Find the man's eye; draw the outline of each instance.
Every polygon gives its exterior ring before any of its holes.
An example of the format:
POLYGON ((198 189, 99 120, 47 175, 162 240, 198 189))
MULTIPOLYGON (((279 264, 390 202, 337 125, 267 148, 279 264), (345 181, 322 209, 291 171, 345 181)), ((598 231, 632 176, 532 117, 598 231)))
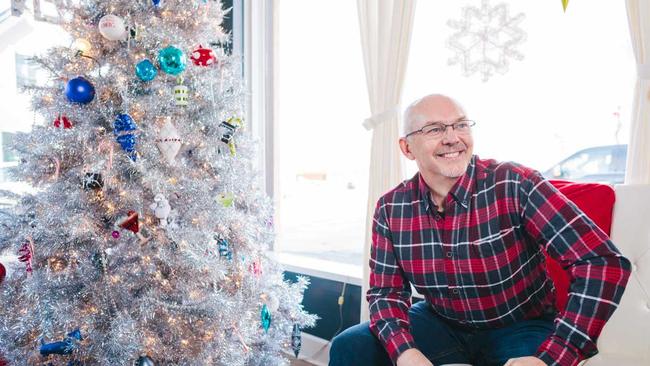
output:
POLYGON ((438 134, 442 132, 443 130, 443 128, 441 127, 431 127, 425 132, 433 134, 438 134))

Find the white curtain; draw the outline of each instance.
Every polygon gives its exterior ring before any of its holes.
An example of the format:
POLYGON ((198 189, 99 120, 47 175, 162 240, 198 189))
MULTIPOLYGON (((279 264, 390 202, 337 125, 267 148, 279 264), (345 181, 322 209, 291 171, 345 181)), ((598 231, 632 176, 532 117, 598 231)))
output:
POLYGON ((632 44, 637 65, 637 76, 634 105, 631 116, 632 117, 629 142, 625 182, 627 184, 650 184, 650 0, 627 0, 627 11, 632 44))
POLYGON ((372 116, 364 121, 364 126, 372 131, 372 139, 370 163, 366 234, 363 265, 364 271, 361 308, 361 321, 368 320, 368 305, 364 298, 368 288, 369 272, 368 264, 371 239, 371 226, 376 202, 381 195, 399 183, 403 178, 402 162, 398 144, 400 133, 400 103, 405 72, 407 65, 409 48, 416 0, 357 0, 358 11, 369 101, 372 116))

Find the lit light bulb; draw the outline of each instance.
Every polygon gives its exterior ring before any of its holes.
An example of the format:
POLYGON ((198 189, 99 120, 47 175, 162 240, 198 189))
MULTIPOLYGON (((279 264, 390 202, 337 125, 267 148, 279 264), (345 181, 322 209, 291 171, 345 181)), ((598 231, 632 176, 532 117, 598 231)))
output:
POLYGON ((89 41, 83 38, 78 38, 73 42, 72 47, 73 49, 78 51, 82 54, 86 55, 91 51, 92 47, 89 41))

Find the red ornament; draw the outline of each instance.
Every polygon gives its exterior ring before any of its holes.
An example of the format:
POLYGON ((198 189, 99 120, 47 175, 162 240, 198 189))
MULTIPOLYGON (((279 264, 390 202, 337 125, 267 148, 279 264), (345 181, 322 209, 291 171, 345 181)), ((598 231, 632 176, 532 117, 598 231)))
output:
POLYGON ((66 116, 60 115, 53 122, 54 127, 59 128, 69 129, 73 126, 71 122, 66 116))
MULTIPOLYGON (((124 229, 131 231, 139 238, 141 243, 146 243, 151 239, 145 237, 139 232, 139 228, 138 213, 134 211, 128 211, 128 216, 122 220, 117 223, 118 227, 124 229)), ((112 236, 117 239, 119 236, 119 231, 116 236, 114 231, 112 236)))
POLYGON ((211 49, 203 48, 200 44, 192 53, 191 57, 190 57, 194 64, 198 66, 208 66, 217 62, 214 52, 211 49))
POLYGON ((32 260, 34 253, 34 249, 33 240, 29 236, 18 251, 19 255, 18 260, 26 264, 26 271, 31 274, 33 270, 32 267, 32 260))
POLYGON ((128 211, 128 217, 121 222, 119 223, 119 227, 133 232, 134 233, 138 233, 139 231, 139 227, 138 216, 137 212, 133 211, 128 211))
MULTIPOLYGON (((2 263, 0 263, 0 284, 3 282, 6 276, 6 269, 2 263)), ((2 361, 0 357, 0 366, 2 365, 1 361, 2 361)))

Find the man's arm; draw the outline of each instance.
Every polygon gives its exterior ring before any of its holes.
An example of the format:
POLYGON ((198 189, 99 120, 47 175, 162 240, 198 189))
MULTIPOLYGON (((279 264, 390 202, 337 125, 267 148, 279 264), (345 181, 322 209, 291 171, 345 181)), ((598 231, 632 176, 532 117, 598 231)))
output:
POLYGON ((403 272, 396 260, 393 250, 393 246, 386 213, 386 208, 383 204, 383 199, 380 199, 376 208, 372 228, 372 238, 371 255, 369 263, 370 267, 370 278, 369 289, 367 293, 367 299, 369 303, 370 323, 370 329, 378 338, 387 351, 394 365, 399 357, 404 351, 416 347, 409 329, 408 311, 411 305, 411 294, 409 282, 405 280, 403 272))
POLYGON ((534 172, 524 179, 520 188, 519 196, 525 228, 567 272, 571 281, 566 309, 555 319, 555 330, 540 347, 536 356, 550 366, 561 365, 561 366, 576 365, 582 360, 598 353, 596 341, 604 325, 617 307, 630 274, 630 262, 618 250, 603 231, 598 228, 588 217, 538 173, 534 172))

